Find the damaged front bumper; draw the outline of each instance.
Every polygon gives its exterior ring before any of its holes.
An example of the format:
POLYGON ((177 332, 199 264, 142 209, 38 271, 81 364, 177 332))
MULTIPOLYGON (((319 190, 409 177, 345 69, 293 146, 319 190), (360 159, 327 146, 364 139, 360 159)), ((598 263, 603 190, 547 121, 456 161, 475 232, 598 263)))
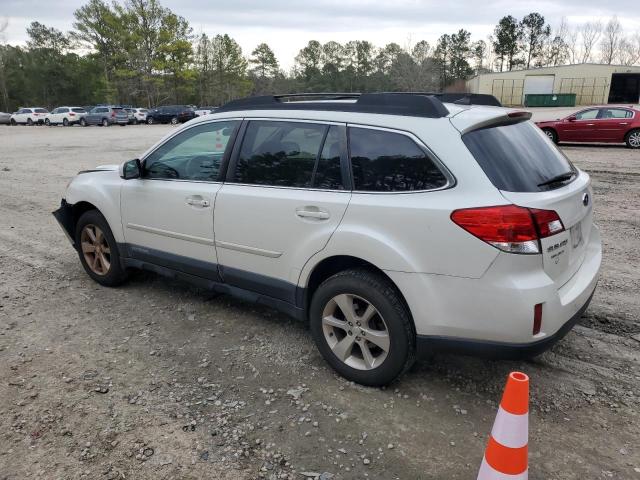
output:
POLYGON ((62 198, 60 208, 52 212, 53 215, 60 225, 71 243, 75 248, 75 234, 74 227, 75 225, 73 209, 73 205, 67 203, 65 199, 62 198))

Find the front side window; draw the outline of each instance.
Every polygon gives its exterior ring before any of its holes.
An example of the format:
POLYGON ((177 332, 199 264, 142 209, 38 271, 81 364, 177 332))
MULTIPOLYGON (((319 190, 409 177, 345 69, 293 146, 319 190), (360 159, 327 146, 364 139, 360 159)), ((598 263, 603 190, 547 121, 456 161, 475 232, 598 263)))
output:
POLYGON ((239 125, 239 121, 222 121, 203 124, 191 128, 171 138, 147 157, 144 164, 144 178, 155 179, 171 179, 201 181, 217 181, 221 162, 227 148, 230 139, 239 125))
POLYGON ((598 115, 598 109, 591 109, 593 110, 588 110, 577 113, 575 116, 577 120, 590 120, 595 119, 598 115))
POLYGON ((236 167, 235 180, 240 183, 273 186, 307 188, 312 188, 314 170, 319 156, 321 148, 329 127, 325 125, 297 122, 275 121, 251 121, 246 130, 236 167))
POLYGON ((444 187, 447 183, 447 178, 428 155, 410 138, 403 134, 365 128, 353 128, 349 129, 349 147, 354 185, 354 189, 358 191, 393 192, 428 190, 444 187))

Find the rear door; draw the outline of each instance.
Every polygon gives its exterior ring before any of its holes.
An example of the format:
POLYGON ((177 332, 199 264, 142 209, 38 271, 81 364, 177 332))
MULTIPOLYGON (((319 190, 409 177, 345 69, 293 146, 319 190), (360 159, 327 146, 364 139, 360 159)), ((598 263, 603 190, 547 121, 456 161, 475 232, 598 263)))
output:
POLYGON ((633 111, 628 109, 620 108, 601 108, 596 123, 597 136, 599 140, 611 142, 623 142, 626 133, 633 118, 633 111))
POLYGON ((582 263, 591 232, 593 215, 592 202, 593 195, 588 175, 574 167, 559 149, 530 121, 472 131, 463 136, 463 140, 484 171, 508 202, 524 207, 556 211, 563 224, 565 230, 541 240, 544 270, 555 282, 558 287, 564 285, 579 268, 582 263), (554 178, 571 172, 567 179, 549 183, 554 178))
POLYGON ((346 128, 344 124, 289 120, 252 120, 247 123, 241 144, 235 150, 226 181, 219 193, 216 201, 214 222, 216 247, 224 281, 232 285, 295 304, 298 278, 304 265, 312 255, 322 250, 341 221, 352 193, 345 187, 346 143, 346 128))

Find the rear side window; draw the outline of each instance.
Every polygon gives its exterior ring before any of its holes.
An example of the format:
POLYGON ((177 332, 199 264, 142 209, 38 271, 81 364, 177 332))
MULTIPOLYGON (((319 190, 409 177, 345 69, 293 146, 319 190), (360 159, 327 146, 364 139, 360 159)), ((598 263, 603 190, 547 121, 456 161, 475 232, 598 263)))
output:
POLYGON ((487 176, 496 187, 501 190, 515 192, 538 192, 560 187, 564 185, 560 182, 548 185, 540 185, 558 176, 575 170, 568 160, 551 142, 542 131, 530 121, 513 124, 476 130, 462 136, 463 141, 487 176))
POLYGON ((49 113, 46 109, 40 108, 36 108, 35 111, 35 113, 49 113))
POLYGON ((246 130, 236 168, 235 180, 240 183, 261 185, 304 188, 311 188, 313 175, 316 164, 328 127, 323 125, 308 123, 269 121, 251 121, 246 130))
POLYGON ((72 111, 76 113, 86 113, 85 109, 81 108, 72 108, 72 111))
POLYGON ((349 128, 349 147, 354 185, 354 189, 358 191, 391 192, 400 192, 437 189, 443 187, 447 184, 447 178, 422 148, 417 145, 411 138, 403 134, 364 128, 349 128))
POLYGON ((631 118, 633 115, 630 110, 622 109, 607 108, 601 110, 601 117, 599 118, 606 119, 612 118, 614 119, 618 119, 631 118))

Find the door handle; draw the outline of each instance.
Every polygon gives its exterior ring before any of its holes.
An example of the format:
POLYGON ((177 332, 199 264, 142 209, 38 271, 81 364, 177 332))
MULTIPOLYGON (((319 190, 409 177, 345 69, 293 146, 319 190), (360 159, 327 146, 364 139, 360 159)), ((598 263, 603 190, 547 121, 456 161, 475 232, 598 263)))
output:
POLYGON ((588 123, 585 125, 589 126, 593 126, 596 124, 592 123, 588 123))
POLYGON ((189 197, 186 201, 187 204, 193 206, 197 206, 205 208, 210 206, 210 202, 208 200, 189 197))
POLYGON ((305 207, 296 209, 296 216, 303 218, 311 218, 321 220, 329 219, 330 217, 329 212, 322 210, 317 207, 305 207))
POLYGON ((621 122, 620 125, 628 125, 628 122, 621 122))

